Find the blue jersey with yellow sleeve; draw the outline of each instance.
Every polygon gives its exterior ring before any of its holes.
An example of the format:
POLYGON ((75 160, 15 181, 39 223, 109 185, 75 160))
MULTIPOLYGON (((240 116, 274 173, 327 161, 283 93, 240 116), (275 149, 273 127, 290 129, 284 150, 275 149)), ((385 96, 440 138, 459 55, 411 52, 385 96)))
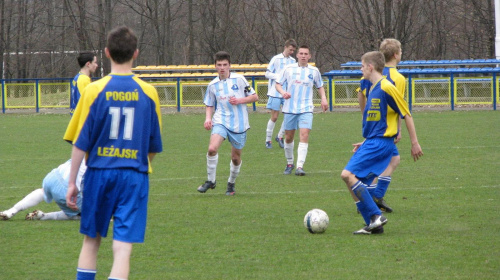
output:
POLYGON ((70 96, 70 114, 73 115, 74 111, 82 93, 86 86, 91 83, 91 81, 90 77, 80 72, 74 77, 74 78, 71 83, 70 88, 71 89, 70 96))
MULTIPOLYGON (((394 85, 395 85, 399 92, 402 98, 404 98, 404 96, 406 89, 406 80, 404 76, 397 71, 397 68, 390 66, 385 66, 382 73, 383 76, 394 85)), ((369 80, 365 79, 362 77, 360 81, 360 88, 358 88, 358 91, 361 91, 367 98, 367 93, 369 93, 369 89, 371 88, 372 84, 369 80)))
POLYGON ((87 86, 81 100, 78 104, 64 136, 65 140, 71 142, 78 148, 86 152, 88 168, 130 168, 142 172, 151 172, 147 153, 158 153, 162 151, 161 128, 161 115, 157 90, 152 86, 131 74, 112 74, 105 77, 87 86))
POLYGON ((363 138, 386 137, 393 137, 397 135, 398 131, 398 118, 399 116, 403 117, 407 115, 411 115, 407 103, 399 93, 398 89, 389 81, 385 78, 383 78, 370 88, 363 116, 363 138))

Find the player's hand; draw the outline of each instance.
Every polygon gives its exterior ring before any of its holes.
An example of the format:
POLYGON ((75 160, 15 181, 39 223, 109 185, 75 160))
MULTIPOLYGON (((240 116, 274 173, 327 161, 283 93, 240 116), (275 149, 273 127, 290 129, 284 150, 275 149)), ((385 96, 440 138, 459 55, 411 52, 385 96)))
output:
POLYGON ((329 108, 327 100, 325 99, 326 100, 322 100, 321 103, 321 107, 324 113, 325 112, 329 109, 327 108, 329 108))
POLYGON ((357 143, 352 144, 354 148, 353 148, 352 152, 356 152, 359 148, 364 142, 365 141, 357 143))
POLYGON ((78 190, 75 184, 73 183, 69 183, 68 186, 68 188, 66 196, 66 203, 68 207, 74 210, 78 210, 77 204, 77 200, 78 190))
POLYGON ((417 142, 416 144, 412 144, 411 151, 412 156, 415 162, 416 161, 422 156, 423 156, 423 152, 419 144, 417 142))
POLYGON ((397 144, 401 139, 401 133, 400 131, 396 137, 395 136, 394 143, 397 144))
POLYGON ((233 105, 236 105, 241 104, 240 100, 234 96, 231 96, 229 99, 229 103, 233 105))
POLYGON ((211 130, 212 128, 212 122, 211 120, 207 120, 204 122, 204 126, 206 130, 211 130))
POLYGON ((287 92, 286 91, 283 95, 282 93, 282 97, 285 99, 289 99, 291 96, 291 94, 287 92))

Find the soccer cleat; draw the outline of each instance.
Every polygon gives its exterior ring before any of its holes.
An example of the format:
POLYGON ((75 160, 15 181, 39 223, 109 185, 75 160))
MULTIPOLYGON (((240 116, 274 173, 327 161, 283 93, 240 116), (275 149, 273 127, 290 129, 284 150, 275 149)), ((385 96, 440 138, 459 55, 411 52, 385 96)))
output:
POLYGON ((380 234, 384 233, 384 231, 383 226, 380 226, 371 230, 368 230, 368 226, 366 226, 361 229, 357 231, 353 232, 353 234, 358 235, 365 235, 376 234, 380 234))
POLYGON ((291 174, 292 170, 294 169, 294 165, 292 164, 287 164, 286 168, 284 172, 284 175, 288 175, 291 174))
POLYGON ((231 196, 235 195, 235 183, 232 183, 228 182, 227 187, 226 195, 231 196))
POLYGON ((32 212, 27 214, 25 218, 25 220, 39 220, 44 216, 44 212, 43 212, 40 210, 35 210, 32 212))
POLYGON ((305 176, 306 174, 304 170, 302 169, 304 168, 298 167, 295 172, 295 175, 300 176, 305 176))
POLYGON ((275 139, 277 141, 280 147, 280 148, 284 148, 284 143, 283 138, 279 138, 277 135, 275 139))
POLYGON ((8 219, 12 218, 13 215, 9 215, 8 213, 4 212, 0 212, 0 220, 10 220, 8 219))
POLYGON ((197 190, 201 193, 205 193, 208 189, 214 189, 216 186, 216 182, 206 181, 203 185, 199 186, 197 190))
POLYGON ((265 145, 267 149, 271 149, 272 147, 272 142, 270 141, 266 141, 265 145))
POLYGON ((383 198, 378 199, 374 197, 373 198, 373 199, 376 204, 382 212, 392 213, 393 211, 393 209, 389 206, 387 204, 383 198))
POLYGON ((371 219, 370 225, 367 226, 367 230, 371 231, 376 228, 377 228, 386 224, 388 220, 387 219, 387 218, 382 215, 374 215, 371 219))

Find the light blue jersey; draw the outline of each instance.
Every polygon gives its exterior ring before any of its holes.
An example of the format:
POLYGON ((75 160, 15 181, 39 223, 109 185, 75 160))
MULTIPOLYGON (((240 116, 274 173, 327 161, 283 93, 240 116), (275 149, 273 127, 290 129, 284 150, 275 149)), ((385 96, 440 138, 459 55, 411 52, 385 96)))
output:
POLYGON ((282 54, 275 55, 271 60, 265 73, 265 77, 269 79, 268 87, 268 91, 267 95, 272 97, 283 98, 276 89, 276 80, 282 72, 286 66, 297 62, 292 56, 286 57, 282 54))
POLYGON ((286 84, 285 91, 291 94, 290 98, 285 100, 282 111, 284 113, 298 114, 310 112, 313 112, 313 85, 317 88, 323 87, 323 81, 320 73, 317 67, 309 65, 306 67, 302 67, 295 63, 286 67, 276 81, 282 85, 286 84))
POLYGON ((213 124, 220 124, 227 128, 230 131, 236 133, 240 133, 244 132, 250 128, 247 108, 247 104, 243 104, 233 105, 229 103, 229 99, 233 96, 237 98, 243 98, 250 95, 255 94, 254 90, 248 83, 244 76, 231 72, 229 78, 222 80, 217 77, 209 83, 204 99, 204 105, 211 107, 217 105, 212 120, 213 124))
MULTIPOLYGON (((48 203, 55 202, 59 207, 68 217, 72 217, 80 213, 80 211, 76 211, 69 208, 66 204, 66 196, 68 188, 69 175, 71 167, 71 160, 67 161, 51 171, 44 179, 42 185, 44 192, 44 200, 48 203)), ((77 207, 81 209, 82 198, 81 193, 81 184, 83 176, 87 168, 85 162, 86 161, 82 161, 78 172, 76 181, 76 185, 79 191, 80 191, 77 198, 77 207)))

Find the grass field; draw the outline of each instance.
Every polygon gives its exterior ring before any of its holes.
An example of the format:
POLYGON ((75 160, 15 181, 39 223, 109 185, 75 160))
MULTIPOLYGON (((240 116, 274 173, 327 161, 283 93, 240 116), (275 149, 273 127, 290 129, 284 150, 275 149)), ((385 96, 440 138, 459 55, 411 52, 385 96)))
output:
MULTIPOLYGON (((163 116, 164 152, 155 158, 151 183, 148 223, 145 243, 135 245, 132 258, 130 279, 500 279, 500 115, 498 111, 448 111, 444 112, 415 112, 414 117, 424 157, 416 163, 411 160, 409 140, 405 128, 399 148, 402 162, 394 174, 386 199, 395 211, 386 215, 389 221, 382 236, 353 236, 352 232, 362 227, 362 220, 339 174, 351 156, 351 144, 360 140, 360 113, 352 112, 315 114, 305 168, 307 176, 302 177, 281 175, 286 163, 283 152, 274 141, 274 149, 264 149, 264 133, 269 114, 253 113, 240 176, 236 182, 236 197, 224 196, 229 169, 230 144, 224 142, 220 151, 217 178, 219 187, 204 194, 197 193, 196 187, 206 180, 206 151, 210 134, 203 129, 204 114, 168 114, 163 116), (312 235, 302 226, 304 214, 312 208, 321 208, 329 214, 330 226, 324 234, 312 235)), ((0 115, 0 211, 9 208, 22 197, 40 186, 45 175, 70 157, 71 146, 61 139, 70 116, 53 114, 0 115)), ((7 221, 0 221, 0 279, 74 279, 82 237, 78 231, 80 223, 73 221, 24 221, 26 211, 7 221)), ((99 254, 97 279, 107 279, 112 259, 110 237, 103 240, 99 254)), ((57 205, 42 203, 36 208, 46 211, 57 210, 57 205)))

